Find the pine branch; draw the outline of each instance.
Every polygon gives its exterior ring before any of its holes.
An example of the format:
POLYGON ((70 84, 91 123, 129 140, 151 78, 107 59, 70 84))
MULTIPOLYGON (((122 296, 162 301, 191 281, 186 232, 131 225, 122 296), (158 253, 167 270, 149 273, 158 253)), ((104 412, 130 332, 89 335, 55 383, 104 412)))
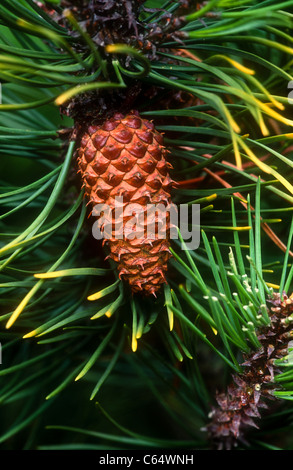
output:
MULTIPOLYGON (((290 415, 293 377, 289 351, 291 303, 284 305, 280 296, 288 296, 293 273, 291 248, 292 230, 286 238, 292 210, 292 123, 287 85, 291 80, 292 34, 291 1, 271 2, 212 0, 203 4, 155 0, 151 4, 133 1, 77 2, 45 2, 3 0, 0 7, 0 77, 3 97, 0 127, 0 190, 1 320, 5 345, 4 364, 0 371, 1 389, 0 402, 12 412, 1 428, 0 443, 5 446, 15 445, 14 438, 25 429, 32 430, 26 446, 33 447, 40 441, 32 429, 38 416, 41 428, 47 424, 47 408, 77 392, 73 385, 82 387, 83 407, 92 416, 91 403, 102 387, 109 385, 112 406, 117 403, 117 383, 130 395, 127 376, 134 385, 138 377, 151 391, 155 403, 163 403, 166 415, 184 428, 186 446, 205 448, 209 444, 200 430, 207 420, 208 407, 221 378, 215 367, 236 379, 213 412, 213 422, 206 426, 215 443, 227 448, 246 435, 247 416, 262 426, 257 410, 269 396, 286 403, 290 415), (78 130, 94 119, 101 122, 119 111, 126 112, 134 109, 162 133, 173 168, 171 177, 179 183, 173 194, 174 203, 201 204, 202 239, 198 250, 183 251, 179 240, 173 242, 166 286, 156 300, 132 298, 103 251, 91 237, 91 223, 76 174, 74 151, 78 130), (215 365, 212 387, 200 357, 215 365), (222 410, 236 403, 237 410, 222 410), (238 358, 245 354, 245 366, 238 358), (267 301, 273 296, 273 303, 267 307, 267 301), (239 402, 243 393, 246 403, 239 402)), ((127 434, 127 439, 103 432, 98 427, 92 436, 120 446, 151 445, 158 448, 162 444, 176 447, 185 445, 181 439, 164 438, 170 427, 162 429, 163 439, 150 439, 111 418, 111 424, 127 434)), ((77 419, 76 430, 89 438, 89 422, 82 414, 77 419)))

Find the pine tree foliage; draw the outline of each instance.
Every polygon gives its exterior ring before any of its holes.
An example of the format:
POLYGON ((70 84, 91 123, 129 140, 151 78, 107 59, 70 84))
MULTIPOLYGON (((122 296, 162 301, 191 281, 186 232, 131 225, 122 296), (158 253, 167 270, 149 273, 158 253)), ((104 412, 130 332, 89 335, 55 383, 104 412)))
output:
POLYGON ((293 234, 292 211, 293 194, 292 173, 292 57, 293 1, 211 0, 201 3, 190 1, 65 1, 2 0, 0 7, 0 78, 3 98, 0 107, 0 281, 1 292, 0 441, 2 449, 204 449, 225 448, 275 450, 293 449, 292 424, 293 369, 291 343, 293 314, 291 303, 293 269, 291 243, 293 234), (102 246, 92 235, 93 221, 76 166, 76 144, 79 130, 94 118, 102 120, 115 113, 135 110, 162 134, 172 168, 170 175, 176 183, 171 199, 178 205, 200 204, 200 244, 196 250, 188 250, 179 226, 178 238, 172 241, 166 283, 155 299, 131 294, 102 246))

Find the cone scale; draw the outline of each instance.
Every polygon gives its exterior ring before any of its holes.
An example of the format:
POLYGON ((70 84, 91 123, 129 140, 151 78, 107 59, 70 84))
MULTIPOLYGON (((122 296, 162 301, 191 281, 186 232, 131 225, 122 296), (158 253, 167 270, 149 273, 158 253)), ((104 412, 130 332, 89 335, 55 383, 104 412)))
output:
POLYGON ((111 214, 100 216, 100 230, 104 237, 103 242, 109 248, 109 255, 116 263, 120 278, 128 282, 133 293, 139 292, 145 295, 155 294, 166 281, 167 263, 170 257, 170 216, 169 209, 172 205, 170 192, 174 184, 169 175, 170 164, 166 159, 167 151, 163 143, 163 136, 155 128, 151 121, 141 118, 137 112, 132 112, 126 115, 116 114, 102 123, 89 125, 81 138, 77 154, 78 170, 82 177, 85 194, 93 210, 103 204, 109 209, 111 214), (153 213, 155 230, 150 238, 146 217, 150 207, 159 207, 166 207, 165 220, 161 220, 160 213, 153 213), (139 208, 139 216, 134 220, 140 220, 141 224, 132 226, 134 208, 139 208), (159 230, 160 224, 165 224, 163 232, 159 230), (115 230, 113 230, 113 221, 115 217, 115 230), (119 214, 117 218, 117 200, 119 214))

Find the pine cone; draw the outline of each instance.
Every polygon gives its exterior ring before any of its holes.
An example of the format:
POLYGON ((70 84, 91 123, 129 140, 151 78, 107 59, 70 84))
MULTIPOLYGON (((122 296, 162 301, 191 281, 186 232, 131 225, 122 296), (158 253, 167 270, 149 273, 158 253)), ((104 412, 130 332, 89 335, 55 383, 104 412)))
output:
POLYGON ((278 401, 273 392, 279 389, 278 385, 274 380, 274 376, 281 371, 275 365, 275 359, 284 358, 288 353, 288 345, 293 335, 292 325, 293 303, 293 294, 289 297, 284 292, 282 300, 279 293, 274 293, 273 298, 267 301, 271 306, 268 310, 270 318, 270 324, 260 329, 257 336, 262 347, 246 356, 243 365, 244 373, 233 376, 233 381, 228 388, 227 392, 217 394, 216 399, 218 406, 213 408, 210 414, 211 421, 205 428, 214 447, 218 450, 230 450, 241 442, 247 445, 246 435, 251 427, 259 428, 257 422, 261 417, 261 409, 269 409, 269 403, 278 401))
POLYGON ((167 151, 163 144, 163 136, 155 130, 153 123, 140 117, 138 113, 134 112, 125 116, 117 113, 102 124, 96 124, 90 125, 81 137, 78 153, 78 166, 84 183, 85 193, 93 207, 98 204, 105 204, 111 210, 109 215, 104 214, 99 228, 104 236, 104 242, 108 245, 110 252, 109 256, 118 264, 119 276, 127 280, 133 292, 141 292, 147 295, 154 294, 166 280, 167 262, 170 257, 170 212, 171 202, 170 191, 173 185, 168 170, 171 166, 165 159, 167 151), (156 214, 153 220, 155 227, 155 236, 149 237, 149 226, 145 216, 151 205, 159 204, 165 208, 165 220, 161 220, 161 214, 156 214), (144 218, 139 231, 136 223, 136 234, 132 225, 134 204, 138 205, 144 218), (165 223, 165 238, 161 237, 160 225, 165 223), (109 234, 109 228, 114 221, 116 215, 115 230, 109 234), (119 218, 114 211, 121 199, 119 218))

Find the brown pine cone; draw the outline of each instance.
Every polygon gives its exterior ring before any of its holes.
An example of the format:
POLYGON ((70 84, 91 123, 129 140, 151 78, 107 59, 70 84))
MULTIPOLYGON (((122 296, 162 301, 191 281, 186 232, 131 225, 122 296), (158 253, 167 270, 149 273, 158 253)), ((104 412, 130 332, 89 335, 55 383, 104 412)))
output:
POLYGON ((141 292, 147 295, 156 293, 166 280, 167 262, 170 257, 170 215, 169 210, 172 204, 170 193, 173 183, 169 175, 170 164, 165 159, 167 151, 163 144, 163 137, 154 127, 153 123, 140 117, 136 111, 125 116, 117 114, 103 123, 90 125, 81 137, 78 153, 78 163, 85 189, 85 194, 93 208, 93 215, 95 214, 94 205, 104 204, 111 212, 104 211, 99 228, 110 251, 110 256, 118 265, 119 276, 127 280, 133 292, 141 292), (152 205, 163 207, 166 210, 152 216, 155 229, 149 237, 149 226, 145 216, 152 205), (137 224, 138 215, 133 228, 132 223, 136 214, 131 211, 138 208, 143 217, 141 225, 137 224), (109 227, 114 220, 115 215, 115 230, 109 231, 109 227), (121 214, 117 218, 117 200, 119 205, 121 214))

